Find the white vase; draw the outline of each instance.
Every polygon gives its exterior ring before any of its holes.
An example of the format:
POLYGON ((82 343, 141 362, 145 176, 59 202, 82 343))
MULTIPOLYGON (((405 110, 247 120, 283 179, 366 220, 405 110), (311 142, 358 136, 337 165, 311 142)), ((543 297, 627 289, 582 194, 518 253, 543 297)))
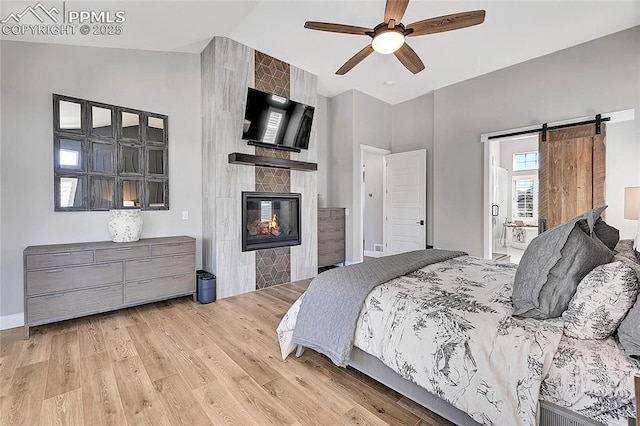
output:
POLYGON ((110 210, 109 224, 108 226, 110 235, 113 242, 133 242, 138 241, 142 232, 143 222, 139 209, 117 209, 115 210, 110 210))

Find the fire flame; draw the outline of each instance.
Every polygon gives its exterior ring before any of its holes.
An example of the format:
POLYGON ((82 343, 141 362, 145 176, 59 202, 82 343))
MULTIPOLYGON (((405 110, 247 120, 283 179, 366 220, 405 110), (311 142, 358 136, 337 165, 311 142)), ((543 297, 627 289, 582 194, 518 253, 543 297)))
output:
POLYGON ((268 235, 272 234, 276 236, 280 235, 280 228, 277 221, 277 216, 274 212, 271 221, 263 222, 260 223, 260 233, 264 235, 268 235))

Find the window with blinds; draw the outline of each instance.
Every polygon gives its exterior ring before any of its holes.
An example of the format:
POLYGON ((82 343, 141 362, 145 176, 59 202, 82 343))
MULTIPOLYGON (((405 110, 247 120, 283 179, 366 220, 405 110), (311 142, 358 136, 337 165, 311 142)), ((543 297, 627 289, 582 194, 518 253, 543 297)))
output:
POLYGON ((532 152, 513 153, 513 171, 536 170, 538 169, 538 151, 532 152))
POLYGON ((260 201, 260 218, 261 222, 270 222, 272 219, 272 201, 260 201))
POLYGON ((263 139, 264 142, 269 143, 275 143, 278 132, 281 126, 284 115, 284 111, 270 108, 269 112, 269 116, 263 139))
POLYGON ((512 210, 514 219, 528 219, 533 221, 537 219, 538 187, 537 176, 519 176, 513 178, 513 206, 512 210))

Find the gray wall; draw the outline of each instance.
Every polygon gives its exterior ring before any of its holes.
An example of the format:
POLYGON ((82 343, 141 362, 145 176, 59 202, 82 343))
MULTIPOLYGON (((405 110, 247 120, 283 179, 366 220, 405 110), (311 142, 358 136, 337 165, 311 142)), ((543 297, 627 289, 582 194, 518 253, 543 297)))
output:
MULTIPOLYGON (((354 90, 354 131, 352 171, 353 175, 353 208, 347 222, 352 222, 354 241, 351 261, 358 262, 363 261, 362 213, 361 182, 362 158, 360 145, 365 145, 388 150, 391 150, 391 105, 358 91, 354 90)), ((349 258, 347 253, 347 262, 349 258)))
POLYGON ((429 245, 433 244, 434 225, 433 218, 433 115, 433 92, 414 99, 401 103, 392 106, 392 138, 391 149, 392 153, 397 153, 423 149, 427 149, 427 197, 426 240, 429 245))
MULTIPOLYGON (((636 107, 636 121, 610 125, 607 131, 608 137, 607 220, 620 229, 623 237, 630 238, 635 232, 636 223, 622 218, 623 186, 640 185, 640 142, 637 137, 640 132, 640 33, 640 26, 622 32, 447 87, 409 101, 394 105, 385 105, 357 91, 349 91, 329 100, 329 162, 327 206, 344 206, 353 211, 359 204, 358 146, 364 144, 390 149, 394 153, 427 148, 427 242, 436 246, 463 249, 475 255, 482 256, 483 224, 483 147, 480 141, 480 134, 636 107), (391 145, 385 143, 389 124, 391 145), (375 127, 366 127, 365 122, 375 127)), ((359 250, 353 243, 357 223, 347 217, 347 260, 354 261, 359 250)), ((324 163, 320 155, 320 169, 324 163)))
POLYGON ((0 291, 0 316, 6 321, 3 326, 16 326, 23 308, 22 250, 30 245, 103 240, 109 240, 107 225, 109 212, 54 212, 53 180, 52 93, 60 94, 169 115, 170 211, 142 212, 144 223, 142 238, 171 235, 189 235, 197 238, 200 250, 202 218, 201 181, 200 55, 191 54, 80 47, 47 44, 1 41, 1 69, 0 85, 1 101, 1 172, 0 187, 2 202, 0 213, 1 252, 0 291), (189 220, 181 220, 182 210, 189 211, 189 220))
POLYGON ((316 127, 316 139, 318 167, 317 175, 318 185, 318 207, 328 207, 329 179, 330 177, 329 172, 330 156, 331 148, 329 135, 328 98, 321 95, 317 95, 317 104, 314 115, 314 124, 316 127))
MULTIPOLYGON (((530 125, 631 108, 636 108, 636 117, 640 108, 640 26, 438 90, 434 94, 434 224, 434 240, 435 246, 465 250, 471 254, 481 256, 483 252, 483 147, 479 140, 481 134, 530 125)), ((613 132, 618 143, 630 147, 629 157, 640 159, 638 152, 640 121, 638 116, 634 122, 612 125, 608 133, 608 143, 614 143, 613 132)), ((615 182, 618 191, 612 194, 608 187, 608 197, 619 196, 622 187, 639 183, 636 172, 615 182)), ((616 214, 608 213, 607 220, 622 226, 625 222, 616 214)), ((609 173, 608 180, 614 180, 609 173)))
POLYGON ((328 188, 327 207, 345 207, 349 213, 346 219, 346 263, 362 262, 363 242, 359 237, 362 222, 361 211, 362 207, 361 196, 361 162, 360 145, 366 145, 387 150, 391 150, 391 105, 356 90, 351 90, 329 99, 328 105, 329 111, 329 165, 328 169, 330 178, 328 188))
POLYGON ((346 263, 362 262, 363 245, 360 230, 362 226, 361 205, 361 165, 360 144, 391 150, 391 105, 356 90, 350 90, 330 99, 328 104, 329 138, 329 176, 327 203, 327 207, 343 207, 349 210, 346 219, 346 263))
MULTIPOLYGON (((329 133, 329 150, 327 168, 329 179, 326 207, 343 207, 353 211, 353 164, 354 140, 353 129, 354 125, 353 116, 354 112, 353 107, 354 91, 349 91, 329 99, 328 103, 329 133)), ((346 259, 351 262, 353 258, 353 224, 347 215, 346 220, 346 259)), ((321 162, 319 168, 323 167, 321 162)))
POLYGON ((361 92, 354 90, 354 111, 353 115, 354 121, 354 138, 359 150, 359 145, 361 144, 384 149, 391 149, 391 143, 392 127, 390 118, 392 110, 392 105, 361 92))

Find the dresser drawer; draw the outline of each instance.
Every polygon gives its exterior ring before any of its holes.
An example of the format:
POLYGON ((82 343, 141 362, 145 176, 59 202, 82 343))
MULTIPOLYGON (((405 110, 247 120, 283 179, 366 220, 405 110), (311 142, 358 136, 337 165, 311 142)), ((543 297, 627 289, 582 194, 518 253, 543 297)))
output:
POLYGON ((100 262, 109 261, 131 259, 140 258, 149 256, 149 246, 137 246, 133 247, 124 247, 104 249, 96 249, 96 262, 100 262))
POLYGON ((32 297, 27 299, 28 314, 28 323, 33 323, 52 320, 108 309, 123 304, 123 289, 122 284, 73 291, 42 296, 32 297))
POLYGON ((318 233, 331 232, 335 232, 344 233, 345 227, 345 223, 343 218, 330 218, 322 221, 318 221, 318 233))
POLYGON ((191 272, 160 278, 156 278, 133 282, 127 282, 125 285, 125 303, 131 303, 148 300, 152 300, 175 295, 195 292, 195 274, 191 272))
POLYGON ((126 281, 140 280, 178 274, 185 272, 195 272, 195 254, 185 254, 130 261, 125 261, 125 277, 126 281))
POLYGON ((345 210, 343 209, 318 209, 318 220, 340 219, 344 218, 345 214, 345 210))
POLYGON ((326 253, 319 253, 318 258, 318 267, 329 266, 337 263, 341 263, 345 261, 345 254, 343 250, 341 251, 326 253))
POLYGON ((122 262, 116 263, 107 263, 84 266, 67 267, 27 272, 27 295, 32 295, 73 289, 104 284, 117 283, 122 282, 123 278, 123 273, 122 262))
POLYGON ((154 245, 151 246, 151 256, 157 256, 178 254, 185 253, 195 253, 195 242, 191 241, 186 242, 173 243, 154 245))
POLYGON ((343 241, 345 237, 345 233, 344 229, 328 228, 330 229, 322 229, 318 228, 318 241, 340 240, 343 241))
POLYGON ((94 257, 93 250, 84 250, 80 251, 66 251, 54 253, 40 254, 30 254, 26 256, 26 269, 32 269, 47 268, 59 266, 63 266, 93 263, 94 261, 94 257))

